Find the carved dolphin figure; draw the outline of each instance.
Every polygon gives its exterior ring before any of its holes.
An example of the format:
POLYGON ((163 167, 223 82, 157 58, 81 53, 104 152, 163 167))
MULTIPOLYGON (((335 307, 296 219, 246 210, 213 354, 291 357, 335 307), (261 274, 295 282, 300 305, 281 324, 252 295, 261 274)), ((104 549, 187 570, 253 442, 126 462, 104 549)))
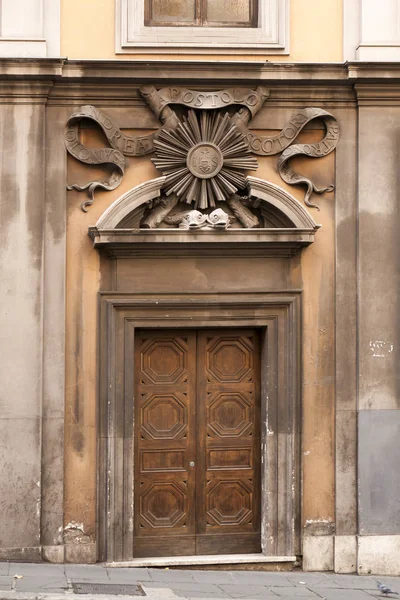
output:
POLYGON ((206 224, 207 219, 207 215, 202 213, 197 210, 192 210, 185 214, 180 223, 179 228, 184 229, 198 229, 202 227, 206 224))
POLYGON ((230 225, 231 218, 225 211, 220 208, 217 208, 208 215, 207 220, 210 225, 214 228, 219 229, 227 229, 230 225))

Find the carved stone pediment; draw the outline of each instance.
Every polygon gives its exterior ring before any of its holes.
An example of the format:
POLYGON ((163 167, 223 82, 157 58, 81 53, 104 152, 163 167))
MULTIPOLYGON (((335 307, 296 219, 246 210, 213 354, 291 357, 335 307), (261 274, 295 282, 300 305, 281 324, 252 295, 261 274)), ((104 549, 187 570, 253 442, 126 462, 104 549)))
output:
POLYGON ((219 246, 229 250, 229 255, 235 252, 268 255, 291 255, 313 242, 315 233, 319 227, 305 209, 296 199, 281 188, 260 179, 247 177, 246 182, 246 197, 235 194, 215 208, 208 208, 203 211, 190 208, 190 204, 183 203, 175 196, 164 196, 162 177, 135 187, 112 204, 89 232, 94 242, 95 247, 102 248, 111 256, 128 256, 172 252, 179 256, 207 252, 213 254, 219 246))

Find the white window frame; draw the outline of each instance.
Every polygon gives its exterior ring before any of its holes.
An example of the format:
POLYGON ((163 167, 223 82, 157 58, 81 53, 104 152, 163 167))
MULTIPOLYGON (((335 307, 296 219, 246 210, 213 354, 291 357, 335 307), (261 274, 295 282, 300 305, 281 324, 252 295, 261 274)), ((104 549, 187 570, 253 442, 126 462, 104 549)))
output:
POLYGON ((214 54, 222 51, 226 54, 234 54, 239 51, 243 54, 289 54, 289 0, 259 0, 259 28, 223 27, 144 27, 144 0, 115 0, 116 4, 116 54, 135 53, 155 53, 160 54, 164 50, 168 53, 174 51, 182 51, 186 54, 200 53, 205 54, 214 54))
MULTIPOLYGON (((40 12, 41 30, 40 35, 33 37, 19 36, 7 37, 2 35, 1 28, 1 14, 2 2, 0 1, 0 58, 29 58, 60 57, 60 0, 41 0, 40 5, 40 12)), ((15 22, 18 23, 18 11, 15 9, 15 22)))
POLYGON ((344 60, 352 61, 356 60, 365 61, 400 61, 400 0, 392 0, 388 2, 380 0, 344 0, 343 11, 343 21, 344 41, 343 56, 344 60), (379 35, 376 33, 375 22, 373 16, 373 9, 383 12, 386 19, 386 29, 381 27, 379 35))

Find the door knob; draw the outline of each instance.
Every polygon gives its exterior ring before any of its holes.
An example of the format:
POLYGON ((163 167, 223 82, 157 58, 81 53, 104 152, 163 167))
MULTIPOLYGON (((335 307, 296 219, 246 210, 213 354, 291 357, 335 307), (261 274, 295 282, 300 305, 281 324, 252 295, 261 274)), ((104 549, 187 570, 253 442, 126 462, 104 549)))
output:
POLYGON ((195 466, 195 462, 194 461, 190 461, 189 465, 190 467, 194 467, 195 466))

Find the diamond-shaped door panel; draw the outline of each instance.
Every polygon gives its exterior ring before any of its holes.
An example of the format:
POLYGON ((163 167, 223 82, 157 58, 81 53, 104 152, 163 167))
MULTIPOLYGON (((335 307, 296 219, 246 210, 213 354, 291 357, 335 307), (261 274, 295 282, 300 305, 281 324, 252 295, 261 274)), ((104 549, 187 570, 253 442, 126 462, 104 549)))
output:
POLYGON ((230 338, 219 337, 210 340, 207 350, 207 374, 210 382, 214 381, 222 383, 227 382, 236 382, 251 381, 253 374, 253 357, 254 347, 250 338, 242 337, 234 339, 230 338))
POLYGON ((210 437, 238 437, 247 436, 251 434, 253 430, 254 416, 253 402, 252 398, 247 398, 245 390, 242 392, 222 392, 212 395, 208 405, 208 423, 207 432, 210 437))
POLYGON ((251 522, 252 516, 252 486, 250 482, 245 480, 223 481, 214 480, 208 483, 207 492, 207 523, 210 525, 237 525, 251 522))
POLYGON ((187 344, 185 338, 173 338, 147 339, 142 341, 141 354, 141 383, 146 384, 169 384, 187 381, 187 344))
POLYGON ((188 415, 187 414, 187 399, 184 393, 177 393, 153 394, 143 395, 142 403, 140 412, 141 426, 141 437, 147 439, 175 439, 184 437, 187 432, 188 415))
POLYGON ((159 482, 157 483, 150 483, 145 490, 141 490, 140 513, 140 521, 141 527, 148 528, 160 528, 182 526, 186 524, 188 509, 188 491, 185 482, 159 482))

